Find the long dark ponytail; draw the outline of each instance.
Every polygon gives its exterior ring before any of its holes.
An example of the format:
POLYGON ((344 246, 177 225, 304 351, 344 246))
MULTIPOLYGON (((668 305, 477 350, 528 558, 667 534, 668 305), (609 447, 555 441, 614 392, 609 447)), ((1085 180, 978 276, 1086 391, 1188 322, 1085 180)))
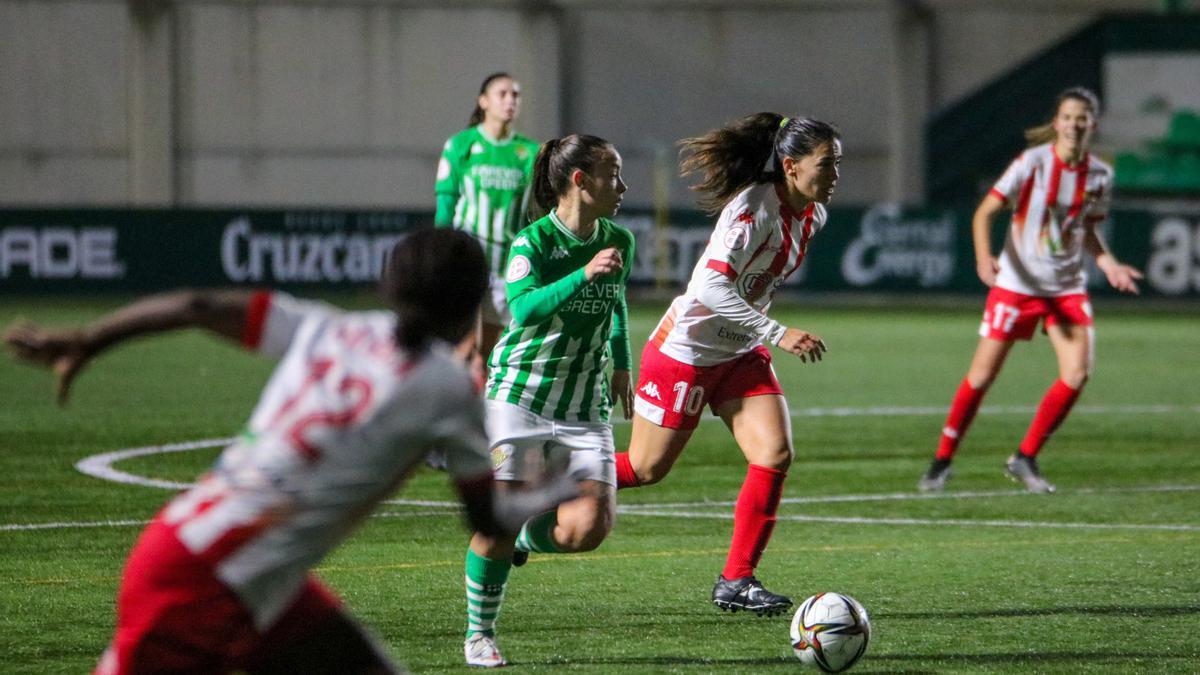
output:
POLYGON ((727 125, 697 137, 683 139, 679 142, 681 159, 680 166, 681 175, 700 174, 702 180, 691 189, 706 195, 698 202, 708 212, 718 212, 728 200, 750 185, 783 181, 782 157, 798 158, 811 153, 818 146, 840 138, 839 132, 830 124, 810 118, 789 118, 776 113, 761 112, 740 118, 727 125))
POLYGON ((487 76, 483 81, 476 99, 476 103, 473 111, 469 119, 468 128, 476 126, 484 121, 485 116, 485 112, 478 102, 478 97, 486 94, 489 87, 493 82, 499 79, 513 79, 509 73, 505 72, 496 72, 487 76))
POLYGON ((464 337, 473 327, 480 302, 489 284, 489 274, 482 249, 475 239, 463 232, 447 228, 419 230, 407 236, 395 246, 390 256, 381 281, 382 293, 397 314, 396 343, 408 351, 418 351, 434 338, 456 342, 464 337))
POLYGON ((572 171, 579 169, 588 175, 613 147, 606 139, 588 135, 573 134, 562 138, 549 140, 543 143, 534 161, 532 181, 532 198, 528 215, 532 221, 544 215, 557 205, 559 197, 567 192, 572 171))

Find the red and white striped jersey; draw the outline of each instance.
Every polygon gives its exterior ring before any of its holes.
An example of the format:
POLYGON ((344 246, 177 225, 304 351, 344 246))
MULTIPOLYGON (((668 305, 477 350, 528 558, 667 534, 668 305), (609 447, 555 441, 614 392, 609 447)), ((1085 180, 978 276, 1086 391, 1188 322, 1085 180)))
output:
POLYGON ((260 293, 252 300, 244 338, 247 347, 283 357, 265 388, 244 433, 222 453, 213 469, 193 488, 172 500, 160 515, 187 548, 212 564, 216 576, 240 597, 260 628, 268 627, 294 598, 310 569, 355 528, 378 503, 397 488, 407 474, 434 445, 446 449, 449 472, 462 480, 490 474, 481 398, 466 368, 445 351, 432 351, 414 360, 394 345, 395 316, 389 312, 344 313, 323 304, 302 302, 285 295, 260 293))
POLYGON ((675 298, 650 338, 663 353, 678 361, 698 366, 711 366, 731 360, 766 342, 776 344, 786 328, 766 315, 776 290, 802 263, 812 237, 823 227, 828 213, 822 205, 813 202, 799 214, 790 207, 773 184, 759 184, 743 190, 724 207, 707 247, 695 267, 685 294, 675 298))
POLYGON ((1085 228, 1098 226, 1107 218, 1112 194, 1113 172, 1110 166, 1087 153, 1077 165, 1070 166, 1059 159, 1050 143, 1027 149, 1008 168, 990 192, 1013 207, 1012 222, 1000 260, 1000 268, 996 282, 999 287, 1026 295, 1053 296, 1085 292, 1086 274, 1083 258, 1085 228))

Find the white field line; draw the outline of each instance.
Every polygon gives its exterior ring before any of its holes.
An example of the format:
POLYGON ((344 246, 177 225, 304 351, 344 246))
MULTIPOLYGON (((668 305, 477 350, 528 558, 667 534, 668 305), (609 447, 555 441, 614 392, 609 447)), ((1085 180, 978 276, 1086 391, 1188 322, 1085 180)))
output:
POLYGON ((138 476, 115 469, 112 465, 118 461, 138 457, 224 446, 232 442, 234 438, 219 438, 127 449, 90 456, 77 462, 74 467, 83 474, 114 482, 161 488, 171 490, 178 490, 190 488, 193 484, 138 476))
MULTIPOLYGON (((1176 524, 1068 523, 1039 521, 948 519, 880 518, 845 516, 814 516, 781 514, 777 520, 843 524, 999 527, 1067 529, 1200 531, 1200 525, 1176 524)), ((905 493, 818 496, 784 499, 783 504, 798 504, 864 502, 884 500, 969 499, 1023 496, 1033 498, 1028 492, 1013 490, 931 494, 905 493)), ((730 511, 686 511, 677 509, 724 507, 733 506, 733 501, 698 501, 657 504, 621 505, 617 513, 627 516, 674 517, 694 519, 733 519, 730 511)), ((382 502, 387 505, 420 507, 437 510, 421 511, 389 511, 372 514, 372 518, 418 517, 433 517, 459 514, 459 503, 448 501, 395 499, 382 502)), ((150 522, 141 520, 107 520, 103 521, 64 522, 30 524, 0 524, 0 532, 36 530, 139 526, 150 522)), ((1200 485, 1162 485, 1121 488, 1085 488, 1061 490, 1059 495, 1188 492, 1200 491, 1200 485)))
MULTIPOLYGON (((1200 531, 1200 525, 1184 524, 1137 524, 1058 522, 1007 520, 934 519, 900 518, 837 517, 792 515, 779 515, 776 520, 818 523, 880 525, 955 526, 1064 529, 1137 530, 1200 531)), ((659 511, 644 509, 628 515, 654 516, 695 519, 732 519, 734 515, 730 512, 692 512, 671 510, 659 511)))
MULTIPOLYGON (((115 469, 112 465, 119 461, 143 456, 224 446, 232 442, 233 438, 220 438, 127 449, 86 457, 75 464, 77 470, 87 475, 114 482, 173 490, 187 489, 193 484, 138 476, 115 469)), ((946 406, 887 406, 883 407, 819 407, 803 408, 792 411, 792 418, 907 416, 932 416, 945 414, 946 406)), ((1076 406, 1072 414, 1129 414, 1133 415, 1156 414, 1200 413, 1200 405, 1162 405, 1076 406)), ((1032 414, 1036 409, 1031 406, 983 406, 979 412, 986 414, 1032 414)), ((710 415, 701 419, 707 423, 720 420, 710 415)), ((619 419, 614 421, 614 425, 627 425, 629 421, 619 419)))
MULTIPOLYGON (((916 492, 848 495, 832 495, 786 498, 781 500, 781 504, 811 504, 857 502, 902 501, 987 498, 998 497, 1027 497, 1031 494, 1021 489, 1016 488, 1006 490, 927 493, 916 492)), ((1101 488, 1075 488, 1060 490, 1059 494, 1113 494, 1130 493, 1193 492, 1200 491, 1200 485, 1154 485, 1148 486, 1101 488)), ((735 501, 707 501, 689 502, 638 504, 625 504, 620 507, 630 512, 642 509, 664 509, 726 506, 735 506, 735 501)))

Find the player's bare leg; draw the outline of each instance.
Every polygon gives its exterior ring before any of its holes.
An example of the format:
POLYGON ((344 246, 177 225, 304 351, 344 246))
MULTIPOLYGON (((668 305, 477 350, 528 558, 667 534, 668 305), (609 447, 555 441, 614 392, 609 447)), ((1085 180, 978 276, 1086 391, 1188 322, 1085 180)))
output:
POLYGON ((1055 351, 1058 362, 1059 376, 1044 396, 1017 453, 1010 457, 1006 464, 1006 471, 1011 477, 1022 482, 1029 491, 1037 493, 1052 493, 1056 488, 1042 476, 1036 460, 1038 452, 1070 412, 1090 374, 1094 350, 1094 332, 1092 327, 1058 323, 1047 327, 1047 334, 1055 351))
POLYGON ((726 564, 713 589, 712 600, 717 606, 731 611, 746 610, 761 615, 773 615, 787 610, 792 604, 790 598, 770 592, 754 577, 754 572, 768 543, 774 527, 784 481, 793 456, 790 414, 786 401, 782 395, 763 395, 723 402, 716 410, 730 430, 749 463, 746 476, 735 506, 733 535, 726 564))
POLYGON ((694 429, 673 429, 657 425, 636 412, 633 419, 630 444, 627 456, 630 465, 628 471, 623 471, 618 456, 618 487, 623 488, 644 486, 659 482, 667 475, 692 436, 694 429))
POLYGON ((939 492, 943 490, 946 482, 952 475, 950 467, 954 454, 966 433, 988 389, 999 373, 1014 343, 986 337, 981 337, 964 380, 960 384, 949 409, 935 456, 927 471, 918 482, 917 487, 920 492, 939 492))

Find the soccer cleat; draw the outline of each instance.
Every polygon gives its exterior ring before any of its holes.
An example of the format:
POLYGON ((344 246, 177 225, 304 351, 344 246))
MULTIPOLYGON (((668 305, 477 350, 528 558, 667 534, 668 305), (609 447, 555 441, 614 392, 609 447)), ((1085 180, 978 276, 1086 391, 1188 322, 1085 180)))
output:
POLYGON ((1006 463, 1006 472, 1013 480, 1023 482, 1027 490, 1032 493, 1040 494, 1055 493, 1056 487, 1043 478, 1038 468, 1036 459, 1017 453, 1008 459, 1006 463))
POLYGON ((934 459, 928 470, 919 481, 916 488, 921 492, 940 492, 944 490, 945 483, 954 475, 950 468, 950 461, 934 459))
POLYGON ((712 600, 715 605, 723 610, 734 612, 741 610, 752 612, 760 616, 771 616, 783 613, 791 607, 792 601, 787 597, 770 592, 753 576, 729 580, 719 575, 712 591, 712 600))
POLYGON ((507 662, 499 650, 494 637, 478 633, 474 633, 467 637, 464 643, 464 650, 466 665, 471 666, 493 668, 505 666, 507 662))
POLYGON ((515 550, 512 556, 511 562, 514 567, 520 567, 526 564, 529 558, 529 552, 520 550, 515 550))

